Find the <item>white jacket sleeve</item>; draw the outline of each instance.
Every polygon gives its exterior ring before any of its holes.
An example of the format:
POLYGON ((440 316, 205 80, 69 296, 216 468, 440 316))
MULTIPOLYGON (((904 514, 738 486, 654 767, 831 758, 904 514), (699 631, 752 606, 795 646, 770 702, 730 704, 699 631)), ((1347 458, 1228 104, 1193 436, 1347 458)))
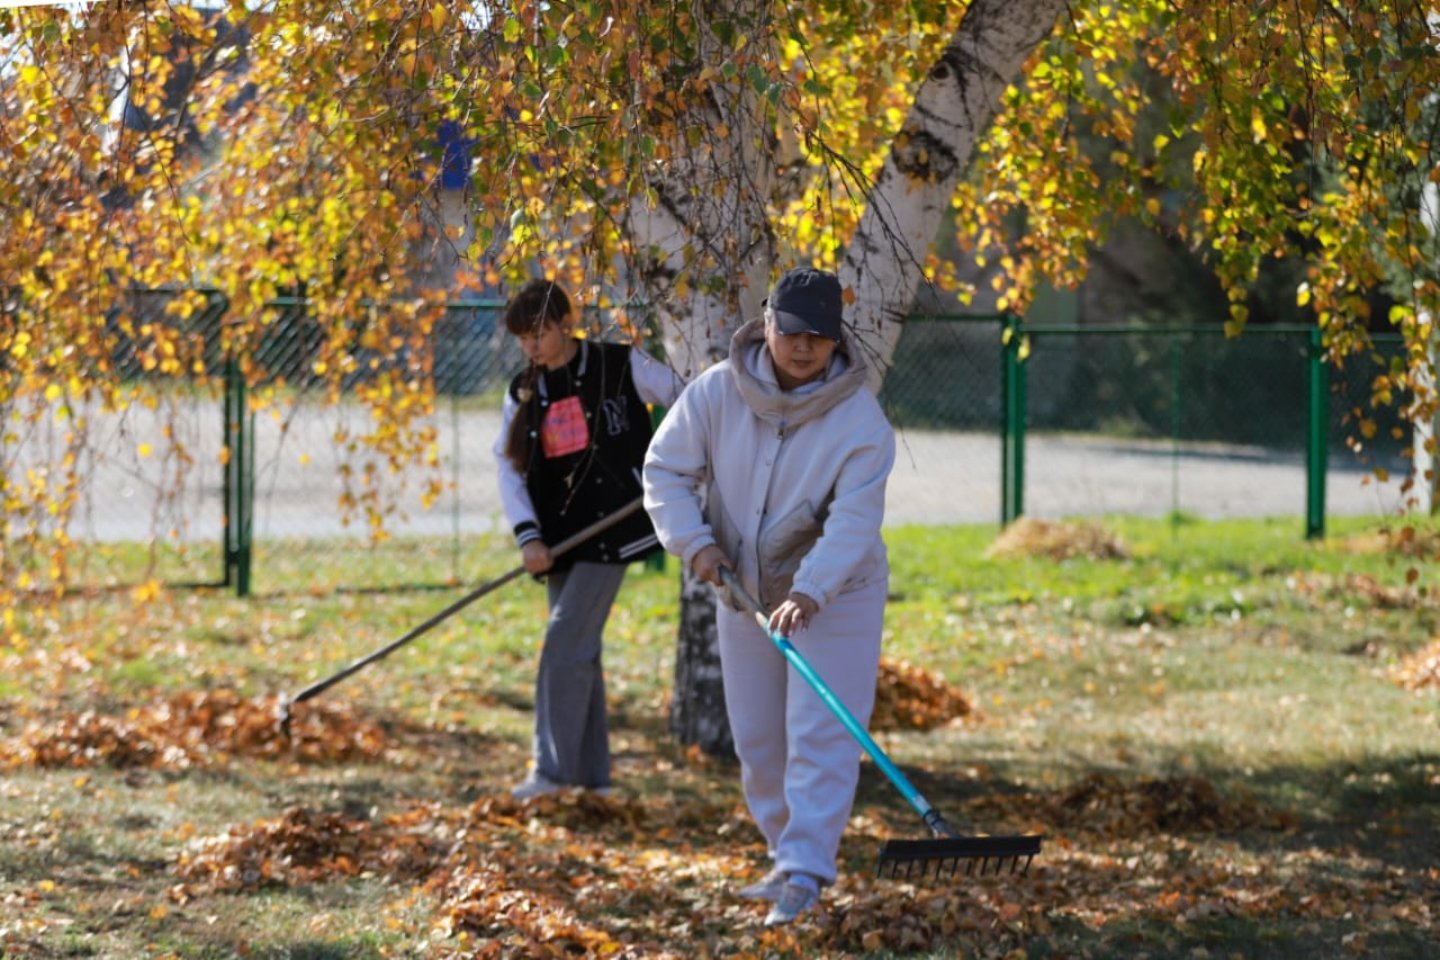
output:
POLYGON ((530 540, 539 538, 543 532, 539 530, 537 516, 523 476, 515 467, 505 453, 510 426, 518 410, 518 404, 507 389, 502 405, 502 419, 501 428, 492 448, 497 466, 498 484, 501 506, 507 521, 516 533, 518 542, 522 545, 530 540))
POLYGON ((672 406, 685 385, 683 380, 671 367, 638 348, 632 347, 630 353, 630 366, 633 381, 640 396, 646 403, 667 407, 672 406))
POLYGON ((855 431, 863 434, 845 461, 835 482, 833 499, 821 534, 796 571, 791 590, 810 597, 823 607, 833 600, 870 554, 881 537, 886 485, 895 459, 894 433, 877 409, 876 417, 855 424, 855 431))
POLYGON ((665 550, 681 558, 687 569, 696 553, 716 540, 703 515, 700 490, 710 475, 711 429, 706 378, 702 377, 680 394, 665 416, 651 442, 643 466, 644 505, 665 550))

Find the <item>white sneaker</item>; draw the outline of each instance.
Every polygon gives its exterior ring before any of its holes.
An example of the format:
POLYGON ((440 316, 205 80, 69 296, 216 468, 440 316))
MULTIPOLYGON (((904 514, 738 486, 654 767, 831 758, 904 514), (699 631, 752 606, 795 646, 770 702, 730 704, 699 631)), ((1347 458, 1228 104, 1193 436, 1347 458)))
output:
POLYGON ((566 789, 566 785, 551 780, 533 769, 522 782, 511 789, 511 796, 518 800, 525 800, 535 797, 557 793, 566 789))
POLYGON ((818 887, 802 881, 787 880, 783 886, 779 896, 764 921, 765 927, 770 927, 792 923, 800 916, 813 908, 817 904, 819 895, 818 887))
POLYGON ((741 888, 735 892, 740 898, 774 902, 779 898, 787 878, 787 874, 778 868, 772 868, 767 874, 757 881, 741 888))

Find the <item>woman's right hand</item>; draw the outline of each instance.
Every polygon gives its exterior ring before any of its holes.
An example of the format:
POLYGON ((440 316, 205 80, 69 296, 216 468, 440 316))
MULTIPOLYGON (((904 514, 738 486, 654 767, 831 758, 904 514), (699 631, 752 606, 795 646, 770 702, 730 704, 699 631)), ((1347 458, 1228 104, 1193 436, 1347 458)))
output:
POLYGON ((549 548, 539 540, 530 540, 522 546, 522 562, 527 572, 533 575, 539 575, 549 570, 553 565, 553 560, 549 548))
POLYGON ((723 568, 733 571, 735 566, 716 544, 709 544, 698 551, 692 560, 692 568, 696 576, 703 580, 716 586, 722 586, 720 571, 723 568))

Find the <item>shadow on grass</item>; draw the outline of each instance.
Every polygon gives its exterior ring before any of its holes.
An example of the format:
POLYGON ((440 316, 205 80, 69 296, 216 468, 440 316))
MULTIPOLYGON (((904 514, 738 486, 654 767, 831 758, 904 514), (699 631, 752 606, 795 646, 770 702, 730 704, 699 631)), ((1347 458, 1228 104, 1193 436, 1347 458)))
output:
MULTIPOLYGON (((1360 763, 1346 762, 1318 767, 1278 766, 1248 770, 1211 766, 1186 773, 1210 782, 1227 802, 1254 812, 1253 823, 1242 828, 1217 829, 1199 823, 1187 830, 1180 815, 1177 826, 1161 828, 1152 823, 1135 822, 1135 834, 1215 835, 1256 851, 1319 849, 1336 856, 1341 864, 1352 855, 1373 861, 1379 866, 1424 871, 1440 861, 1440 751, 1403 758, 1376 758, 1360 763)), ((1001 833, 1017 827, 1035 813, 1035 797, 1059 795, 1066 787, 1040 792, 996 773, 993 763, 983 779, 931 766, 902 768, 915 787, 958 828, 962 824, 967 803, 983 800, 986 809, 1004 808, 1007 795, 1016 799, 1015 821, 976 824, 986 832, 1001 833)), ((857 812, 870 805, 909 818, 916 838, 929 835, 919 817, 879 769, 866 762, 857 795, 857 812)), ((1131 785, 1150 778, 1135 771, 1110 767, 1074 771, 1079 776, 1094 772, 1131 785)), ((1085 834, 1087 827, 1070 822, 1049 832, 1085 834)))
POLYGON ((1230 771, 1220 771, 1261 801, 1291 814, 1297 822, 1297 831, 1280 835, 1279 843, 1286 847, 1315 846, 1340 853, 1351 851, 1385 865, 1410 870, 1423 870, 1440 862, 1440 753, 1426 753, 1406 758, 1368 760, 1361 763, 1340 763, 1320 768, 1271 767, 1246 776, 1230 771))
MULTIPOLYGON (((287 945, 264 947, 234 954, 247 956, 259 960, 367 960, 389 956, 389 952, 376 945, 346 941, 334 943, 305 942, 287 945)), ((241 945, 236 944, 237 952, 241 945)))

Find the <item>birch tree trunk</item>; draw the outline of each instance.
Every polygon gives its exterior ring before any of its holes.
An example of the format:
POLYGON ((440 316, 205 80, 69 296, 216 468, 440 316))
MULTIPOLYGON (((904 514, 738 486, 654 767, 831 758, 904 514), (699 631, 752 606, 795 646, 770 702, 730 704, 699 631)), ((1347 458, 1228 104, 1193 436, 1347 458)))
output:
MULTIPOLYGON (((649 181, 650 194, 633 203, 627 224, 641 285, 659 309, 667 360, 687 381, 726 355, 731 334, 748 318, 758 314, 773 263, 774 243, 767 207, 775 186, 778 141, 772 110, 744 80, 725 82, 716 77, 706 88, 707 96, 676 124, 678 132, 668 146, 670 159, 649 181)), ((704 6, 721 9, 729 23, 752 24, 752 36, 771 36, 765 25, 771 14, 769 0, 717 0, 704 6)), ((725 59, 721 41, 707 33, 696 66, 725 59)))
MULTIPOLYGON (((1426 329, 1427 348, 1423 360, 1412 373, 1413 397, 1410 413, 1412 418, 1412 438, 1411 497, 1414 512, 1428 516, 1437 512, 1437 490, 1440 486, 1440 479, 1437 475, 1437 439, 1440 435, 1440 405, 1437 401, 1435 372, 1440 361, 1440 338, 1437 334, 1434 317, 1423 310, 1419 318, 1426 329)), ((1421 195, 1421 214, 1433 236, 1440 235, 1440 191, 1434 183, 1426 183, 1421 195)))
MULTIPOLYGON (((669 146, 672 159, 649 183, 650 194, 632 205, 628 226, 643 287, 659 311, 667 360, 688 381, 727 355, 730 337, 746 319, 758 315, 773 265, 774 243, 768 212, 776 182, 778 143, 773 115, 748 84, 715 81, 708 88, 708 96, 678 125, 680 132, 669 146)), ((712 756, 732 756, 734 747, 726 713, 715 622, 715 593, 689 570, 682 570, 680 614, 670 729, 681 743, 697 745, 712 756)), ((721 3, 727 19, 754 24, 750 36, 770 36, 763 23, 770 15, 770 2, 721 3)), ((720 40, 709 35, 705 46, 715 53, 720 40)), ((699 62, 718 61, 703 50, 699 62)))
MULTIPOLYGON (((933 66, 869 196, 865 213, 837 273, 854 295, 847 318, 872 367, 871 387, 878 392, 922 276, 924 259, 977 142, 997 112, 1005 85, 1018 75, 1028 55, 1049 35, 1065 0, 973 0, 940 61, 933 66)), ((758 315, 773 269, 774 244, 768 214, 777 189, 778 140, 775 121, 746 85, 711 87, 714 97, 691 118, 702 134, 695 149, 677 142, 676 161, 652 184, 653 200, 635 206, 630 224, 636 248, 650 253, 641 271, 653 302, 673 308, 664 325, 669 361, 688 379, 727 354, 729 337, 742 320, 758 315)), ((719 666, 712 590, 682 570, 682 604, 670 727, 680 740, 719 755, 732 751, 719 666)), ((751 16, 764 17, 770 4, 744 3, 751 16)))
POLYGON ((847 318, 871 365, 870 387, 877 392, 889 367, 906 317, 922 278, 925 257, 949 209, 950 201, 979 140, 994 119, 1006 86, 1019 76, 1027 58, 1052 32, 1065 0, 973 0, 954 35, 918 90, 915 101, 868 196, 866 209, 838 270, 841 284, 855 294, 847 318))

